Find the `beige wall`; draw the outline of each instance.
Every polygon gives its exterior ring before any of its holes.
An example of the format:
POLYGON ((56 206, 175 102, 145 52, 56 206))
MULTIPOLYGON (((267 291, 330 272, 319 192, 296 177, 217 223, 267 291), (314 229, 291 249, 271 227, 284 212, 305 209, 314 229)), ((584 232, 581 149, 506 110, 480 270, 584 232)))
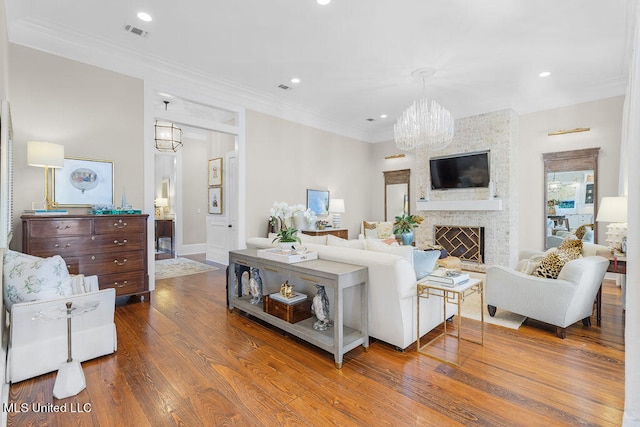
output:
POLYGON ((371 167, 371 145, 366 143, 252 111, 247 111, 246 122, 247 170, 247 236, 265 236, 269 211, 275 201, 306 205, 306 189, 329 189, 331 197, 345 199, 345 212, 342 216, 342 227, 349 229, 350 238, 357 238, 361 219, 370 217, 371 213, 369 207, 372 187, 368 172, 371 167))
MULTIPOLYGON (((15 212, 31 209, 31 202, 43 200, 43 169, 27 166, 26 151, 26 141, 45 141, 64 145, 66 157, 84 158, 114 161, 114 203, 118 205, 125 189, 128 203, 139 209, 143 202, 143 84, 141 80, 21 46, 9 44, 12 113, 15 144, 14 160, 16 189, 15 194, 15 212)), ((20 242, 21 236, 17 233, 12 246, 20 242)))
POLYGON ((5 6, 4 1, 0 1, 0 100, 8 99, 8 48, 8 41, 6 17, 5 6))
MULTIPOLYGON (((545 211, 544 202, 544 172, 542 153, 562 151, 596 147, 600 147, 598 162, 598 200, 605 196, 618 196, 618 178, 622 120, 622 112, 624 97, 620 96, 551 110, 528 114, 520 116, 520 156, 519 167, 520 177, 518 190, 520 194, 519 229, 520 248, 530 248, 539 249, 543 248, 545 211), (573 129, 579 127, 590 127, 591 131, 555 136, 548 136, 549 132, 564 129, 573 129)), ((599 224, 598 237, 599 244, 605 242, 605 227, 599 224)))

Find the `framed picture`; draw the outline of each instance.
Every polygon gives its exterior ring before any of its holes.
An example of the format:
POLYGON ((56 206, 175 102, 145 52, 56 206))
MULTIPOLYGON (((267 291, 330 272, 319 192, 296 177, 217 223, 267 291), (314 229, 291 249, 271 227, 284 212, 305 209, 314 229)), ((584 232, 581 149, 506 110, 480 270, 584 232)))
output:
POLYGON ((209 193, 208 197, 209 213, 212 214, 222 214, 222 187, 212 187, 208 189, 209 193))
POLYGON ((114 201, 114 161, 82 159, 65 157, 63 168, 54 169, 53 190, 53 197, 54 203, 60 206, 74 206, 79 207, 97 205, 112 205, 114 201))
POLYGON ((329 194, 330 194, 328 190, 319 190, 307 189, 307 208, 314 212, 317 215, 324 215, 328 214, 329 200, 329 194))
POLYGON ((208 161, 208 186, 222 186, 222 158, 215 158, 208 161))

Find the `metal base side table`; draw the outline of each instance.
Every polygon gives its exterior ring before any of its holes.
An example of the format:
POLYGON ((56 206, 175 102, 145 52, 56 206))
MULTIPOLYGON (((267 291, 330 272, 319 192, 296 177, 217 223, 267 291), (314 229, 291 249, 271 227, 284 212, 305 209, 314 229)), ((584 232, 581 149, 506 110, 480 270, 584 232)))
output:
POLYGON ((484 343, 484 304, 483 281, 481 280, 472 278, 467 282, 454 287, 450 287, 428 281, 428 276, 417 283, 417 351, 422 354, 452 365, 460 367, 461 363, 461 340, 483 345, 484 343), (420 300, 423 298, 430 298, 431 296, 442 298, 443 302, 443 331, 438 335, 425 344, 421 346, 420 317, 420 300), (481 314, 480 327, 480 341, 473 340, 468 338, 462 337, 461 322, 461 304, 465 298, 477 292, 480 296, 480 310, 481 314), (453 362, 427 352, 426 349, 440 339, 449 336, 457 338, 457 360, 453 362), (446 306, 448 302, 457 306, 457 332, 455 335, 447 330, 447 315, 446 306))

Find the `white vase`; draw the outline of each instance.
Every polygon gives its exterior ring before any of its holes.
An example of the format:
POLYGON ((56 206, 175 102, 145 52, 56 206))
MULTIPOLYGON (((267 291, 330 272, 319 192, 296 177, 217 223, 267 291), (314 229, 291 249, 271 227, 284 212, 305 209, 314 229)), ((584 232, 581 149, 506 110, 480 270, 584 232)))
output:
POLYGON ((293 215, 292 219, 293 225, 297 230, 302 230, 306 229, 306 222, 303 211, 296 211, 293 215))
POLYGON ((278 242, 278 246, 282 249, 287 250, 294 248, 292 247, 298 243, 294 241, 295 242, 278 242))

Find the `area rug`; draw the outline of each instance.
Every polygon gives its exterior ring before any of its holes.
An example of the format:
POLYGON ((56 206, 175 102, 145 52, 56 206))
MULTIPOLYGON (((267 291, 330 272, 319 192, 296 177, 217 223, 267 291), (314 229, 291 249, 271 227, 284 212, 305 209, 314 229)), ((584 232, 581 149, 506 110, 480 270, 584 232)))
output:
POLYGON ((156 280, 200 273, 217 270, 219 268, 202 263, 185 258, 170 258, 172 259, 167 259, 155 261, 155 269, 156 267, 155 276, 156 280))
MULTIPOLYGON (((485 304, 482 308, 484 311, 484 322, 512 329, 518 329, 526 318, 527 317, 512 313, 498 308, 494 317, 489 316, 487 309, 485 304)), ((481 316, 480 309, 480 295, 476 293, 466 297, 461 307, 461 316, 464 317, 479 321, 481 316)))

